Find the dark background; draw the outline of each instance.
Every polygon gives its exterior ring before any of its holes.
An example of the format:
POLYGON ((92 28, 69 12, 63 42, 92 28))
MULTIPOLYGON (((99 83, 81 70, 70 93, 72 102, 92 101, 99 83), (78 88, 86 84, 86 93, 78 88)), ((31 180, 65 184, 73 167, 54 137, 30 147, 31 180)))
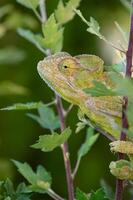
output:
MULTIPOLYGON (((42 164, 52 173, 53 181, 53 187, 56 192, 62 195, 66 195, 66 186, 64 168, 62 156, 60 149, 56 149, 51 153, 46 153, 30 148, 30 145, 34 144, 40 134, 44 134, 49 131, 40 128, 38 124, 26 116, 26 111, 0 111, 0 180, 4 180, 7 176, 14 180, 15 184, 24 180, 22 176, 17 173, 16 169, 11 163, 10 159, 18 160, 22 162, 26 161, 35 169, 38 164, 42 164)), ((46 103, 50 101, 53 97, 53 93, 40 78, 36 70, 37 62, 44 57, 35 47, 16 33, 16 26, 21 26, 21 22, 9 29, 1 39, 0 37, 0 50, 6 46, 15 46, 26 51, 26 57, 23 61, 12 64, 10 62, 10 56, 8 59, 8 64, 0 64, 0 81, 9 80, 29 88, 29 94, 24 96, 14 95, 4 95, 0 96, 0 108, 19 102, 34 102, 42 100, 46 103)), ((100 180, 105 179, 115 189, 115 178, 110 174, 108 166, 111 161, 117 157, 111 154, 109 148, 109 141, 102 136, 99 139, 88 155, 84 157, 79 168, 79 170, 75 180, 75 186, 86 192, 97 189, 100 185, 100 180)), ((74 19, 65 26, 64 42, 64 46, 63 50, 68 52, 73 55, 85 53, 100 55, 105 61, 106 65, 114 62, 114 52, 112 48, 106 45, 94 36, 86 32, 86 26, 77 15, 74 19)), ((99 22, 102 28, 102 32, 109 38, 115 41, 119 40, 119 33, 115 30, 114 21, 118 21, 125 30, 128 30, 129 20, 129 13, 118 0, 82 0, 80 8, 84 15, 88 20, 91 15, 99 22)), ((73 130, 73 134, 69 141, 71 155, 72 167, 74 166, 76 159, 76 154, 79 147, 84 140, 85 134, 85 130, 77 135, 74 134, 75 126, 77 119, 76 112, 77 114, 77 107, 74 108, 68 118, 67 124, 70 125, 73 130)), ((10 3, 14 6, 14 10, 7 16, 12 16, 17 11, 21 12, 24 16, 28 14, 33 15, 31 11, 21 6, 14 1, 4 0, 0 0, 0 6, 10 3)), ((58 1, 56 0, 46 0, 48 16, 56 8, 58 1)), ((35 18, 32 26, 34 31, 41 31, 36 19, 35 18)), ((7 19, 5 18, 0 23, 7 19)), ((66 102, 63 103, 67 106, 66 102)))

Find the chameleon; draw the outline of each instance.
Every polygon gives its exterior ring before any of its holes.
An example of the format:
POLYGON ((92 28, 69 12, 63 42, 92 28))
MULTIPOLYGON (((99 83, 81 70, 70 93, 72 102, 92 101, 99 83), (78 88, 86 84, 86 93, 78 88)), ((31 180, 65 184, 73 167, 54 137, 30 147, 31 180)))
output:
POLYGON ((85 116, 89 119, 93 126, 102 132, 105 132, 112 137, 114 141, 110 143, 111 151, 116 152, 124 153, 128 155, 130 159, 129 161, 122 159, 118 161, 111 162, 109 167, 112 174, 118 178, 122 180, 133 180, 133 160, 132 156, 133 152, 133 145, 132 141, 119 141, 120 135, 122 116, 122 108, 123 98, 119 96, 103 96, 95 97, 89 94, 84 91, 85 88, 92 88, 94 84, 94 79, 104 84, 109 88, 114 88, 115 86, 110 77, 109 72, 106 71, 104 65, 104 61, 99 57, 95 55, 84 54, 75 56, 72 56, 68 53, 64 52, 60 52, 46 57, 38 63, 37 68, 39 74, 41 78, 45 81, 47 85, 65 100, 74 105, 77 105, 85 116))

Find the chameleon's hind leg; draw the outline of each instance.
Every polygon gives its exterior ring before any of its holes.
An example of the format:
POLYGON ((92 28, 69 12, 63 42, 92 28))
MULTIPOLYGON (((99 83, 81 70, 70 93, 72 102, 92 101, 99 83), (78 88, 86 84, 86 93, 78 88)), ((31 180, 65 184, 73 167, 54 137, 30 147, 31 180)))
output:
POLYGON ((133 166, 131 162, 126 160, 121 160, 114 162, 114 161, 110 163, 109 167, 110 169, 110 171, 112 174, 113 175, 119 179, 124 180, 133 180, 133 166))
POLYGON ((115 141, 111 143, 110 142, 111 150, 111 151, 116 152, 123 153, 128 155, 130 159, 130 161, 124 160, 122 159, 115 162, 114 161, 110 163, 109 169, 110 167, 110 172, 119 179, 124 180, 133 180, 133 161, 132 163, 133 159, 133 143, 129 141, 115 141))

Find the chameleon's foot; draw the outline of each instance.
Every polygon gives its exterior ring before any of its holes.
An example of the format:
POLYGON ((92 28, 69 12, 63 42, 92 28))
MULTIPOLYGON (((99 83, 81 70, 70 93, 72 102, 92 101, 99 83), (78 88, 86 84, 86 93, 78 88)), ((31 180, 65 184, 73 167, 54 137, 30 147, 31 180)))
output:
POLYGON ((125 160, 121 160, 114 162, 114 161, 110 163, 109 167, 110 169, 111 174, 118 178, 118 179, 125 180, 133 180, 133 167, 132 167, 130 162, 125 160))
POLYGON ((133 154, 133 143, 129 141, 118 141, 120 140, 112 142, 110 144, 111 149, 110 147, 111 151, 116 152, 127 154, 133 154))

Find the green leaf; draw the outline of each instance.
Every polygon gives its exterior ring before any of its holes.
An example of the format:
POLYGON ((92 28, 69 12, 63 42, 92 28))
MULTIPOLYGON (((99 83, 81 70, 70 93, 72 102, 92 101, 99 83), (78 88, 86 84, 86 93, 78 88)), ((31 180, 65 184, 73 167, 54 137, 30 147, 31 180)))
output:
POLYGON ((30 117, 39 123, 41 127, 49 129, 52 131, 60 127, 60 121, 58 116, 56 116, 53 110, 53 109, 48 107, 43 104, 41 104, 38 109, 39 116, 31 114, 28 114, 29 118, 30 117))
POLYGON ((38 23, 36 19, 32 16, 29 14, 31 13, 27 14, 28 13, 22 14, 24 13, 17 10, 13 10, 12 14, 7 16, 5 22, 4 20, 4 25, 7 30, 7 26, 8 28, 8 30, 12 30, 17 31, 15 30, 21 27, 21 26, 26 28, 27 27, 29 29, 33 29, 33 30, 37 28, 38 27, 38 23))
POLYGON ((43 46, 44 44, 45 48, 52 49, 50 50, 54 53, 59 52, 62 50, 63 40, 63 31, 64 29, 59 26, 55 19, 54 14, 52 14, 48 19, 42 26, 42 30, 44 37, 43 42, 43 46))
POLYGON ((20 183, 17 187, 16 191, 15 191, 12 181, 9 179, 6 180, 1 182, 0 185, 0 199, 3 200, 30 200, 31 192, 30 190, 30 193, 27 189, 27 187, 24 183, 20 183))
POLYGON ((79 5, 81 1, 82 0, 69 0, 67 4, 66 3, 65 7, 62 0, 60 0, 56 10, 55 12, 55 16, 59 24, 64 24, 73 19, 73 18, 75 14, 74 9, 76 9, 79 5))
POLYGON ((126 0, 120 0, 120 1, 129 12, 131 12, 131 6, 130 1, 126 0))
POLYGON ((128 106, 127 111, 126 113, 128 118, 129 126, 130 127, 128 131, 126 130, 127 133, 129 137, 133 138, 133 119, 132 115, 133 111, 133 91, 132 93, 133 89, 133 81, 132 77, 131 79, 125 77, 123 78, 124 77, 117 75, 119 74, 113 74, 110 76, 115 85, 115 87, 114 92, 119 96, 127 96, 128 98, 128 106))
POLYGON ((67 141, 71 134, 71 130, 72 129, 68 128, 66 129, 60 134, 54 133, 51 135, 47 135, 39 136, 39 140, 36 144, 32 145, 33 148, 40 149, 45 152, 48 152, 53 150, 57 147, 61 146, 61 144, 65 143, 67 141))
POLYGON ((43 45, 42 42, 43 38, 39 35, 34 34, 34 33, 29 30, 24 29, 20 28, 16 31, 18 31, 19 35, 23 37, 27 40, 32 43, 42 52, 46 54, 46 50, 45 50, 43 45))
MULTIPOLYGON (((98 22, 92 17, 90 17, 90 21, 87 21, 82 14, 80 10, 76 10, 75 8, 75 12, 77 13, 84 23, 86 23, 88 27, 87 29, 87 33, 88 32, 95 35, 100 39, 107 43, 108 44, 113 48, 116 50, 117 49, 118 51, 119 47, 115 46, 115 44, 113 44, 110 40, 109 42, 107 38, 106 40, 106 37, 102 34, 100 30, 100 26, 98 22)), ((121 51, 123 51, 122 48, 121 51)))
POLYGON ((40 193, 44 193, 51 187, 52 179, 52 178, 49 172, 45 171, 47 170, 42 166, 40 164, 37 168, 36 174, 34 171, 33 171, 29 164, 25 163, 21 163, 17 161, 14 161, 13 159, 14 164, 17 166, 18 170, 31 185, 29 187, 30 190, 28 191, 32 190, 30 191, 35 191, 40 193))
POLYGON ((84 90, 87 94, 91 94, 91 95, 96 97, 101 96, 115 96, 118 94, 116 92, 112 90, 107 88, 106 85, 98 81, 94 80, 94 82, 93 80, 94 86, 90 88, 85 88, 84 90))
MULTIPOLYGON (((76 190, 76 200, 89 200, 89 197, 87 196, 88 195, 83 192, 78 188, 76 190)), ((99 198, 99 200, 100 200, 100 199, 99 198)))
POLYGON ((15 190, 14 189, 13 184, 10 179, 7 179, 4 184, 4 186, 8 195, 14 195, 15 194, 15 190))
POLYGON ((103 180, 102 179, 100 183, 105 193, 105 196, 110 200, 111 200, 115 199, 115 195, 110 185, 109 185, 103 180))
POLYGON ((39 3, 39 0, 16 0, 17 2, 26 7, 34 10, 38 7, 39 3))
POLYGON ((106 39, 104 37, 100 32, 100 27, 98 22, 92 17, 90 17, 90 24, 88 29, 86 30, 89 32, 95 35, 96 35, 101 39, 106 39))
POLYGON ((37 177, 39 181, 43 181, 49 183, 51 186, 52 182, 52 178, 50 173, 46 171, 46 169, 41 165, 40 164, 37 168, 37 174, 36 172, 37 176, 37 177))
POLYGON ((125 72, 126 68, 124 63, 122 60, 122 62, 115 64, 114 64, 110 66, 105 66, 105 70, 108 71, 112 71, 120 73, 124 73, 125 75, 125 72))
POLYGON ((31 200, 30 195, 26 194, 19 194, 21 195, 17 197, 17 200, 31 200))
POLYGON ((75 11, 79 16, 87 25, 89 28, 87 28, 87 31, 97 36, 101 39, 104 40, 106 40, 104 36, 101 34, 100 29, 99 23, 92 17, 90 17, 90 21, 87 21, 83 16, 80 10, 75 10, 75 11))
POLYGON ((88 128, 85 142, 83 143, 78 152, 78 160, 79 160, 90 151, 90 150, 97 140, 99 136, 99 134, 95 134, 94 136, 94 129, 90 128, 88 128))
POLYGON ((32 169, 29 165, 30 164, 24 163, 23 163, 13 160, 13 162, 18 169, 18 170, 30 184, 35 185, 36 183, 36 175, 32 169))
POLYGON ((130 102, 133 102, 133 92, 132 94, 133 88, 133 81, 132 77, 131 79, 121 76, 117 73, 113 74, 110 74, 110 77, 115 85, 115 89, 113 91, 119 96, 128 96, 130 102), (127 89, 128 87, 128 91, 127 89))
POLYGON ((8 5, 1 6, 0 9, 0 18, 1 18, 7 14, 12 11, 13 7, 11 4, 6 4, 8 5))
POLYGON ((107 198, 106 197, 104 190, 101 188, 99 189, 95 192, 92 192, 91 196, 90 196, 89 200, 110 200, 107 198))
POLYGON ((29 92, 29 90, 23 86, 17 84, 10 81, 2 81, 4 82, 0 82, 0 96, 4 96, 15 95, 27 95, 29 92))
POLYGON ((81 122, 79 122, 75 125, 77 126, 76 129, 75 133, 79 133, 81 130, 85 128, 86 124, 87 123, 81 122))
POLYGON ((17 186, 16 193, 18 194, 22 194, 20 193, 24 194, 26 193, 27 194, 32 192, 28 189, 28 188, 25 183, 21 182, 23 183, 21 183, 17 186))
POLYGON ((5 200, 12 200, 11 197, 10 198, 9 196, 4 199, 5 200))
POLYGON ((45 190, 49 189, 52 183, 52 178, 50 173, 46 171, 46 169, 41 165, 40 164, 37 168, 37 173, 36 171, 37 177, 37 185, 40 189, 44 189, 45 190))
POLYGON ((41 103, 39 102, 31 102, 29 103, 18 103, 11 106, 5 107, 7 108, 3 108, 0 110, 25 110, 38 109, 41 103))
POLYGON ((19 62, 23 61, 25 59, 26 55, 24 51, 15 47, 6 47, 0 50, 0 65, 8 64, 12 65, 10 64, 17 64, 19 62))
POLYGON ((45 49, 51 49, 52 53, 55 53, 61 51, 62 47, 63 39, 63 31, 64 29, 60 27, 57 23, 55 19, 54 14, 52 14, 48 19, 46 22, 47 23, 42 24, 42 29, 44 37, 44 38, 40 35, 35 34, 29 30, 19 28, 18 31, 19 35, 23 37, 32 43, 41 51, 47 55, 47 50, 45 49))
POLYGON ((87 21, 83 16, 80 10, 76 9, 74 9, 75 13, 81 18, 83 22, 87 24, 89 27, 90 24, 91 23, 87 21))

